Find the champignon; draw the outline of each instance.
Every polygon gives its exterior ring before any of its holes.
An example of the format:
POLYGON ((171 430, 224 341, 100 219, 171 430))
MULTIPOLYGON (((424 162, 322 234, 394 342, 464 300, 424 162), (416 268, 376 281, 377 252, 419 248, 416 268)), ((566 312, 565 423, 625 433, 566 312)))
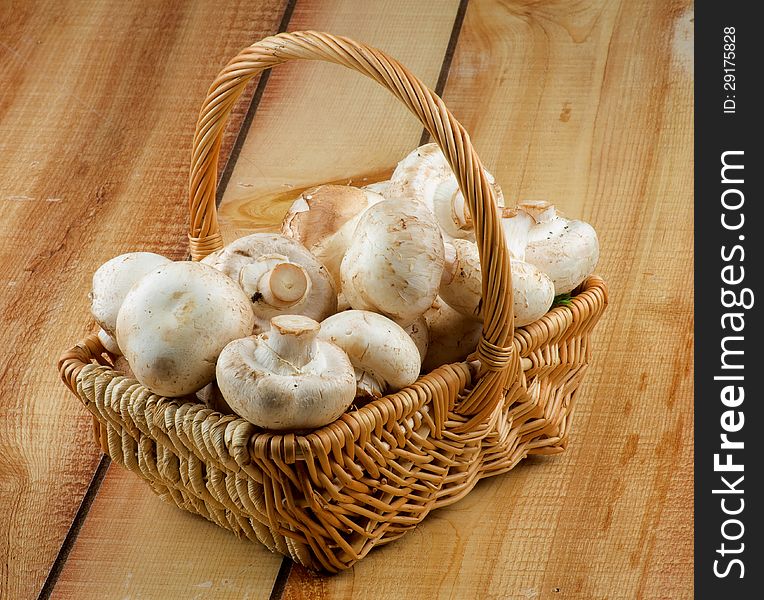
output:
POLYGON ((133 285, 145 275, 160 266, 170 263, 170 259, 160 255, 148 252, 133 252, 120 255, 111 259, 99 267, 93 275, 90 297, 91 301, 91 311, 96 321, 103 331, 114 340, 116 333, 116 325, 118 312, 127 294, 133 285))
POLYGON ((501 223, 506 241, 508 250, 512 259, 524 261, 526 247, 528 243, 529 232, 535 220, 525 211, 515 208, 503 208, 501 216, 501 223))
POLYGON ((419 352, 421 360, 423 360, 427 352, 429 345, 429 334, 427 324, 424 316, 421 316, 410 325, 404 329, 414 342, 419 352))
POLYGON ((431 212, 420 202, 386 200, 369 207, 361 217, 341 265, 342 291, 351 308, 378 312, 390 318, 403 327, 409 326, 430 307, 437 294, 444 263, 444 247, 440 230, 431 212))
MULTIPOLYGON (((421 201, 433 212, 447 240, 454 238, 463 238, 474 239, 474 227, 469 211, 454 174, 443 153, 436 143, 430 143, 419 147, 403 159, 398 165, 392 175, 385 196, 391 199, 402 198, 421 201)), ((503 196, 501 190, 491 174, 485 171, 487 178, 494 188, 499 206, 503 206, 503 196)))
POLYGON ((296 240, 306 247, 326 268, 333 277, 337 290, 340 290, 340 264, 353 235, 354 230, 361 215, 368 207, 385 199, 381 195, 373 191, 344 185, 323 185, 306 190, 292 205, 282 223, 281 232, 285 237, 296 240))
POLYGON ((110 335, 102 328, 100 328, 97 335, 100 342, 104 349, 111 354, 115 356, 121 356, 122 353, 115 339, 110 335))
POLYGON ((524 211, 534 219, 534 224, 530 227, 527 245, 525 249, 525 260, 547 274, 554 283, 555 295, 571 292, 589 275, 594 271, 599 257, 599 246, 596 232, 590 224, 579 220, 569 220, 561 216, 552 204, 541 201, 519 203, 518 209, 524 211))
MULTIPOLYGON (((477 244, 468 240, 453 240, 446 254, 449 258, 443 273, 440 290, 440 297, 459 313, 474 319, 482 320, 482 278, 477 244)), ((531 323, 545 314, 551 306, 554 298, 554 287, 549 277, 532 265, 520 260, 510 260, 513 294, 513 307, 516 327, 531 323)))
POLYGON ((117 320, 117 341, 137 380, 154 393, 170 397, 177 397, 195 392, 211 382, 215 373, 215 363, 221 350, 231 341, 251 334, 255 321, 250 301, 238 285, 223 273, 205 264, 184 261, 168 263, 146 274, 128 293, 120 309, 117 320))
POLYGON ((390 180, 384 180, 365 185, 362 189, 374 192, 383 196, 386 197, 388 193, 390 184, 390 180))
POLYGON ((390 319, 378 313, 360 310, 348 310, 331 316, 322 322, 319 338, 334 343, 347 354, 355 370, 357 395, 379 397, 387 393, 394 392, 415 382, 420 372, 421 358, 418 348, 406 331, 390 319))
POLYGON ((233 414, 234 412, 226 402, 221 393, 216 381, 214 379, 212 382, 196 392, 197 399, 205 404, 208 408, 227 415, 233 414))
POLYGON ((437 298, 432 307, 424 314, 429 334, 429 347, 422 365, 422 371, 428 372, 439 366, 465 360, 476 348, 482 332, 482 323, 470 317, 463 315, 452 308, 441 299, 437 298))
POLYGON ((234 412, 257 426, 275 430, 304 430, 316 428, 332 422, 346 410, 355 397, 355 380, 353 368, 346 354, 338 347, 317 337, 321 327, 318 322, 301 315, 281 315, 271 319, 271 330, 259 335, 233 341, 226 346, 219 357, 216 370, 217 384, 226 402, 234 412))
POLYGON ((325 267, 299 242, 277 234, 267 233, 256 233, 237 239, 226 247, 211 254, 201 261, 225 273, 241 286, 250 298, 257 322, 258 332, 268 329, 271 318, 280 314, 300 314, 319 321, 337 310, 337 294, 332 278, 325 267))
POLYGON ((293 307, 304 300, 310 291, 312 283, 310 276, 306 269, 299 265, 290 262, 287 256, 276 254, 267 254, 256 259, 243 267, 239 275, 239 285, 255 304, 261 302, 264 308, 264 312, 268 312, 268 308, 276 312, 293 307))

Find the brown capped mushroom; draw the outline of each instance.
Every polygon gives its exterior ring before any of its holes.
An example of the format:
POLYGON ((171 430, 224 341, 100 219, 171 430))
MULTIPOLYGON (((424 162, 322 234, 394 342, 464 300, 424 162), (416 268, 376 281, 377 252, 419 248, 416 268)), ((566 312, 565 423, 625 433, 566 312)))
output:
POLYGON ((334 279, 336 289, 340 291, 340 265, 345 252, 352 238, 355 227, 362 213, 370 206, 385 199, 381 195, 371 190, 342 185, 323 185, 306 190, 291 206, 282 223, 281 233, 286 237, 300 242, 325 266, 334 279))

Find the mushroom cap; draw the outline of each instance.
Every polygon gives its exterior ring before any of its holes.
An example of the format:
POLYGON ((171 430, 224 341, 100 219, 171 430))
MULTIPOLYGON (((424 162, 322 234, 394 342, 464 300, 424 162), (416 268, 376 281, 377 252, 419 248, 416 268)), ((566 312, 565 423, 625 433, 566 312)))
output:
POLYGON ((272 318, 271 330, 262 334, 233 341, 226 346, 219 357, 216 370, 218 387, 230 408, 243 418, 260 427, 276 430, 306 430, 323 426, 337 419, 351 404, 355 396, 355 380, 353 368, 346 354, 335 345, 316 338, 320 325, 310 318, 298 315, 282 315, 272 318))
POLYGON ((106 351, 115 356, 121 356, 122 353, 115 339, 102 328, 98 332, 98 336, 99 340, 106 351))
POLYGON ((144 276, 127 294, 117 317, 117 341, 137 380, 154 393, 170 397, 177 397, 195 392, 211 382, 215 373, 215 361, 226 344, 233 340, 251 334, 255 321, 249 300, 242 290, 231 279, 212 267, 199 263, 184 261, 163 265, 144 276))
POLYGON ((511 260, 511 268, 513 287, 513 309, 516 327, 521 327, 535 321, 543 316, 550 308, 555 297, 554 285, 547 275, 535 266, 527 262, 511 260))
POLYGON ((528 243, 525 249, 525 261, 534 265, 549 276, 554 283, 555 295, 571 292, 582 283, 584 279, 594 271, 599 258, 599 244, 596 232, 590 224, 579 220, 569 220, 561 216, 550 203, 542 201, 531 202, 527 201, 518 205, 519 209, 525 211, 533 217, 535 221, 528 233, 528 243))
POLYGON ((446 245, 446 265, 443 272, 439 294, 443 301, 463 315, 478 320, 482 320, 482 279, 477 245, 472 241, 460 239, 455 239, 446 245))
POLYGON ((434 304, 424 315, 429 333, 429 346, 422 365, 422 371, 428 372, 442 365, 463 361, 474 351, 479 341, 482 331, 482 323, 459 313, 437 297, 434 304))
POLYGON ((386 180, 380 181, 363 186, 362 189, 374 192, 383 196, 386 198, 388 193, 390 184, 390 179, 386 180))
MULTIPOLYGON (((464 316, 482 321, 482 275, 480 269, 479 253, 476 244, 468 240, 453 240, 451 244, 453 248, 453 261, 447 264, 441 284, 440 295, 443 301, 464 316)), ((513 295, 513 307, 515 326, 519 327, 531 323, 545 314, 551 306, 554 296, 554 286, 550 278, 535 266, 519 260, 510 260, 513 295)))
POLYGON ((344 185, 327 185, 307 189, 291 206, 282 223, 281 233, 286 237, 297 241, 307 248, 329 272, 334 279, 336 288, 340 290, 340 263, 353 235, 354 230, 360 216, 366 208, 385 199, 381 195, 371 190, 344 185))
MULTIPOLYGON (((403 198, 418 200, 424 202, 433 213, 447 238, 474 238, 474 226, 467 206, 455 176, 442 151, 436 143, 429 143, 415 149, 398 164, 391 177, 385 197, 390 199, 403 198)), ((500 188, 491 174, 486 169, 485 173, 496 194, 497 204, 503 207, 503 195, 500 188)))
POLYGON ((120 255, 111 259, 99 267, 94 273, 90 295, 91 303, 91 311, 98 325, 111 337, 115 338, 117 317, 120 307, 131 287, 145 275, 160 266, 172 262, 168 258, 154 253, 146 252, 133 252, 120 255))
POLYGON ((286 307, 275 307, 268 304, 266 298, 256 295, 251 298, 253 308, 260 330, 268 330, 270 318, 279 314, 300 314, 318 321, 335 312, 337 307, 337 294, 332 277, 324 266, 298 241, 274 233, 256 233, 235 240, 224 248, 215 252, 204 258, 201 262, 220 270, 241 285, 241 275, 244 268, 259 261, 266 255, 280 255, 304 269, 310 280, 309 290, 301 301, 286 307))
POLYGON ((542 241, 529 243, 526 249, 526 261, 535 265, 552 279, 556 295, 567 293, 572 291, 577 287, 595 270, 599 257, 599 245, 596 233, 591 225, 582 221, 568 221, 567 228, 564 232, 542 241))
POLYGON ((420 374, 421 358, 417 346, 404 329, 383 315, 374 312, 359 310, 348 310, 331 316, 322 322, 319 338, 334 343, 346 353, 355 369, 360 394, 379 396, 387 392, 394 392, 415 382, 420 374))
POLYGON ((437 295, 445 258, 442 236, 431 212, 420 202, 386 200, 371 207, 364 212, 356 228, 354 237, 344 256, 341 266, 342 292, 353 309, 376 311, 392 319, 403 327, 407 327, 428 309, 437 295))
POLYGON ((426 321, 423 315, 416 319, 412 324, 405 328, 405 331, 414 342, 419 352, 421 360, 423 360, 427 352, 429 344, 429 333, 426 321))

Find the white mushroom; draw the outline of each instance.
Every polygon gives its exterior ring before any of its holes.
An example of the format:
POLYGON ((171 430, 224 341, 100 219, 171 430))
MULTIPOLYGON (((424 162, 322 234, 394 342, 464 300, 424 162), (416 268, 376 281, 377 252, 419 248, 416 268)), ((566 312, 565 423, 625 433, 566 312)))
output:
POLYGON ((427 324, 424 316, 421 316, 411 324, 404 329, 414 342, 419 352, 421 360, 423 360, 427 352, 429 345, 429 334, 427 324))
POLYGON ((237 239, 226 247, 211 254, 201 261, 223 272, 239 284, 251 300, 259 331, 267 330, 271 318, 280 314, 300 314, 319 321, 337 310, 337 295, 332 278, 328 272, 308 250, 297 241, 273 233, 256 233, 237 239))
POLYGON ((226 346, 219 357, 216 371, 217 383, 226 402, 234 412, 254 424, 267 429, 282 430, 305 430, 320 427, 337 419, 351 404, 355 396, 355 381, 353 368, 344 352, 334 345, 316 338, 321 326, 310 318, 297 315, 283 315, 272 318, 270 330, 257 336, 236 340, 226 346))
POLYGON ((431 212, 420 202, 386 200, 376 204, 365 211, 356 228, 355 234, 341 264, 342 291, 351 308, 378 312, 387 316, 403 327, 410 325, 430 307, 437 294, 444 264, 444 249, 442 236, 431 212))
POLYGON ((525 253, 528 242, 529 232, 535 221, 527 212, 516 208, 504 208, 502 211, 501 223, 507 244, 508 250, 512 259, 525 261, 525 253))
POLYGON ((145 275, 130 291, 125 298, 117 318, 117 341, 139 382, 156 394, 175 397, 193 393, 210 383, 214 377, 216 360, 223 347, 231 341, 251 334, 255 321, 249 300, 242 290, 228 277, 207 265, 185 261, 168 263, 145 275))
MULTIPOLYGON (((469 211, 454 174, 444 155, 436 143, 429 143, 418 148, 412 152, 399 163, 390 179, 389 187, 385 193, 386 198, 392 199, 403 198, 421 201, 433 212, 447 240, 454 238, 463 238, 474 239, 474 227, 469 211)), ((494 188, 498 205, 503 206, 503 196, 501 190, 491 174, 486 171, 486 176, 494 188)))
POLYGON ((482 332, 482 323, 470 317, 465 316, 456 311, 438 297, 433 305, 424 315, 429 333, 429 347, 422 365, 423 372, 428 372, 439 366, 465 360, 476 348, 482 332))
POLYGON ((572 292, 589 275, 594 271, 599 257, 599 246, 596 232, 590 224, 579 220, 569 220, 558 214, 554 206, 544 201, 519 203, 518 209, 524 211, 532 217, 535 222, 528 232, 528 241, 525 251, 525 261, 534 265, 549 276, 554 283, 556 295, 572 292))
MULTIPOLYGON (((103 331, 113 340, 116 333, 117 315, 126 295, 133 285, 145 275, 160 266, 172 262, 167 258, 157 254, 146 252, 135 252, 120 255, 111 259, 99 267, 93 275, 90 297, 91 301, 91 311, 96 321, 103 331)), ((102 342, 109 343, 107 339, 102 337, 102 342)))
POLYGON ((121 356, 122 353, 115 339, 102 328, 100 328, 97 335, 99 340, 106 351, 115 356, 121 356))
POLYGON ((329 272, 333 278, 338 292, 340 288, 340 264, 362 213, 370 206, 385 199, 381 195, 373 191, 344 185, 323 185, 306 190, 292 205, 282 223, 281 232, 285 237, 296 240, 308 249, 329 272))
MULTIPOLYGON (((467 317, 482 320, 482 280, 477 244, 468 240, 453 240, 446 254, 449 258, 443 273, 440 291, 441 298, 454 309, 467 317)), ((510 260, 512 278, 513 304, 515 326, 522 326, 531 323, 545 314, 551 306, 554 298, 554 287, 549 277, 532 265, 519 260, 510 260)))
POLYGON ((234 412, 226 402, 221 393, 216 381, 214 379, 212 382, 196 392, 197 399, 205 404, 209 408, 223 414, 233 414, 234 412))
POLYGON ((348 355, 355 370, 358 395, 377 397, 394 392, 415 382, 420 372, 421 356, 415 343, 401 327, 389 319, 377 313, 359 310, 349 310, 332 316, 322 322, 319 337, 337 345, 348 355))
POLYGON ((546 314, 551 307, 555 296, 553 283, 548 276, 532 264, 521 261, 511 260, 511 267, 513 294, 513 306, 516 328, 532 323, 546 314))
POLYGON ((462 314, 477 320, 481 320, 482 308, 482 281, 478 251, 476 244, 470 240, 455 239, 445 245, 446 260, 439 292, 440 297, 450 306, 462 314))
POLYGON ((390 184, 390 180, 384 180, 365 185, 362 189, 374 192, 383 196, 386 197, 388 193, 390 184))

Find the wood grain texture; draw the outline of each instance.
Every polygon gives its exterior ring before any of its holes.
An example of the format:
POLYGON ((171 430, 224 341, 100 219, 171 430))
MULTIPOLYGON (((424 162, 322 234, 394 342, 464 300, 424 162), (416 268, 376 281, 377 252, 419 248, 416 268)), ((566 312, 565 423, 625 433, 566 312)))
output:
MULTIPOLYGON (((431 514, 421 528, 376 551, 350 571, 329 579, 294 567, 281 597, 291 599, 346 598, 615 599, 692 597, 692 145, 692 5, 688 0, 470 1, 444 95, 447 105, 471 133, 478 152, 501 184, 508 199, 547 198, 596 225, 602 246, 601 272, 611 287, 610 307, 595 333, 593 363, 580 393, 570 446, 563 456, 531 459, 509 474, 485 481, 458 504, 431 514)), ((47 49, 58 87, 92 103, 54 105, 25 69, 16 68, 0 102, 0 122, 18 129, 12 162, 0 166, 3 203, 0 254, 2 304, 4 347, 36 348, 33 354, 3 357, 2 444, 2 499, 11 528, 2 542, 12 560, 3 575, 0 597, 38 589, 23 579, 45 562, 31 551, 57 525, 61 532, 77 505, 66 494, 79 498, 95 457, 88 422, 55 381, 27 368, 32 359, 46 360, 91 327, 84 302, 70 298, 86 289, 87 272, 73 265, 85 252, 95 264, 138 243, 180 256, 184 248, 183 203, 185 160, 198 102, 214 73, 239 47, 219 38, 174 68, 153 64, 152 85, 175 90, 175 110, 159 119, 162 110, 115 74, 107 85, 103 65, 91 74, 95 87, 72 69, 61 72, 62 48, 47 49), (123 137, 148 122, 157 123, 145 145, 127 146, 123 137), (99 194, 97 186, 77 205, 86 188, 61 176, 80 168, 88 185, 112 181, 99 194), (24 206, 3 199, 10 195, 69 199, 64 211, 55 200, 24 206), (122 143, 105 166, 93 164, 111 136, 122 143), (87 108, 104 111, 128 130, 106 128, 87 108), (52 307, 28 297, 32 290, 55 288, 52 307), (126 114, 115 98, 149 111, 150 121, 126 114), (41 431, 62 446, 52 458, 49 443, 31 439, 41 431), (198 85, 195 91, 176 83, 182 68, 198 85), (35 142, 44 162, 39 172, 27 150, 35 142), (158 198, 141 208, 136 203, 146 189, 158 198), (33 525, 40 508, 47 509, 45 527, 33 525), (29 85, 23 102, 13 99, 29 85), (29 134, 19 126, 38 123, 29 134), (94 129, 96 143, 84 143, 94 129), (34 195, 22 186, 32 180, 34 195), (57 154, 44 144, 52 138, 57 154), (4 400, 12 386, 14 402, 4 400)), ((301 188, 326 181, 377 179, 418 143, 421 128, 378 88, 341 68, 311 64, 282 67, 273 73, 224 197, 221 222, 226 240, 274 224, 301 188)), ((230 597, 243 580, 230 575, 229 564, 243 567, 262 550, 160 502, 131 474, 111 468, 54 592, 60 597, 230 597), (172 547, 183 564, 151 561, 152 554, 164 555, 172 547)), ((289 30, 311 27, 347 35, 383 47, 434 86, 457 2, 412 3, 299 0, 289 30)), ((42 51, 2 27, 2 42, 27 59, 42 51)), ((42 16, 14 10, 14 32, 39 30, 42 16)), ((62 41, 62 23, 45 21, 58 46, 97 32, 84 29, 62 41)), ((257 597, 268 597, 270 570, 261 570, 257 597)), ((16 53, 2 54, 1 69, 15 66, 16 53)), ((117 49, 103 50, 103 61, 117 61, 117 49)), ((66 19, 97 20, 74 10, 66 19)), ((90 64, 80 47, 74 65, 90 64)), ((206 32, 196 7, 193 27, 206 32)), ((155 31, 150 18, 138 38, 155 31)), ((145 54, 144 41, 129 53, 145 54)))
POLYGON ((434 514, 414 533, 380 550, 350 571, 329 580, 294 568, 283 598, 550 598, 692 598, 692 385, 692 206, 692 10, 689 2, 507 2, 471 0, 443 97, 448 106, 471 133, 478 151, 510 199, 551 199, 569 214, 593 222, 600 235, 603 256, 598 270, 610 284, 611 304, 596 332, 592 367, 581 391, 569 449, 561 457, 533 459, 506 476, 481 483, 464 501, 434 514))
POLYGON ((109 598, 204 599, 258 600, 268 598, 282 559, 267 550, 245 539, 237 539, 228 531, 163 501, 135 477, 107 477, 87 518, 87 525, 83 530, 51 597, 55 599, 109 598))
MULTIPOLYGON (((279 220, 298 190, 335 173, 375 177, 368 165, 381 165, 389 172, 401 155, 417 145, 422 129, 415 119, 396 106, 397 101, 354 73, 343 73, 343 68, 313 64, 286 65, 272 72, 221 203, 221 225, 226 240, 247 232, 250 220, 238 228, 240 214, 251 214, 271 226, 279 220), (398 112, 398 122, 389 123, 390 113, 398 112), (268 204, 276 197, 281 202, 274 207, 268 204), (346 98, 338 107, 337 96, 346 98)), ((53 597, 70 598, 140 597, 155 598, 232 598, 248 582, 251 598, 267 598, 282 559, 256 544, 245 544, 223 530, 216 536, 213 554, 185 554, 189 563, 187 570, 174 567, 175 554, 159 562, 148 548, 160 550, 163 544, 186 544, 181 539, 192 526, 208 532, 215 527, 176 509, 164 508, 145 484, 123 469, 110 468, 58 581, 53 597), (191 572, 195 581, 213 583, 202 590, 188 585, 191 572), (113 586, 93 585, 93 572, 102 573, 100 581, 115 582, 113 586), (120 533, 102 531, 111 520, 119 523, 120 533), (242 561, 253 561, 261 567, 238 571, 242 561), (174 575, 162 578, 168 567, 174 575)), ((298 1, 288 29, 322 29, 367 41, 388 50, 434 87, 438 77, 458 5, 458 0, 421 5, 402 1, 358 3, 350 0, 326 2, 298 1)), ((188 120, 185 129, 193 133, 194 118, 188 120)), ((201 92, 197 97, 199 106, 204 97, 201 92)))
MULTIPOLYGON (((253 5, 247 2, 200 3, 158 2, 4 2, 0 8, 0 154, 0 348, 0 585, 0 598, 36 598, 60 547, 99 459, 89 416, 60 383, 55 367, 58 354, 93 328, 87 297, 90 275, 104 260, 123 252, 142 248, 182 259, 187 250, 185 198, 190 147, 199 101, 222 63, 250 41, 276 31, 286 2, 271 0, 253 5)), ((239 110, 230 131, 235 132, 243 112, 239 110)))
MULTIPOLYGON (((363 77, 339 66, 310 62, 295 62, 272 71, 266 90, 220 206, 220 223, 224 240, 234 239, 258 229, 271 228, 280 221, 292 201, 307 187, 330 181, 361 185, 387 177, 399 159, 417 145, 423 129, 397 100, 363 77)), ((352 0, 299 0, 290 24, 289 30, 316 29, 350 37, 378 47, 399 60, 432 88, 436 84, 459 4, 458 0, 413 3, 406 0, 378 0, 360 3, 352 0)))

